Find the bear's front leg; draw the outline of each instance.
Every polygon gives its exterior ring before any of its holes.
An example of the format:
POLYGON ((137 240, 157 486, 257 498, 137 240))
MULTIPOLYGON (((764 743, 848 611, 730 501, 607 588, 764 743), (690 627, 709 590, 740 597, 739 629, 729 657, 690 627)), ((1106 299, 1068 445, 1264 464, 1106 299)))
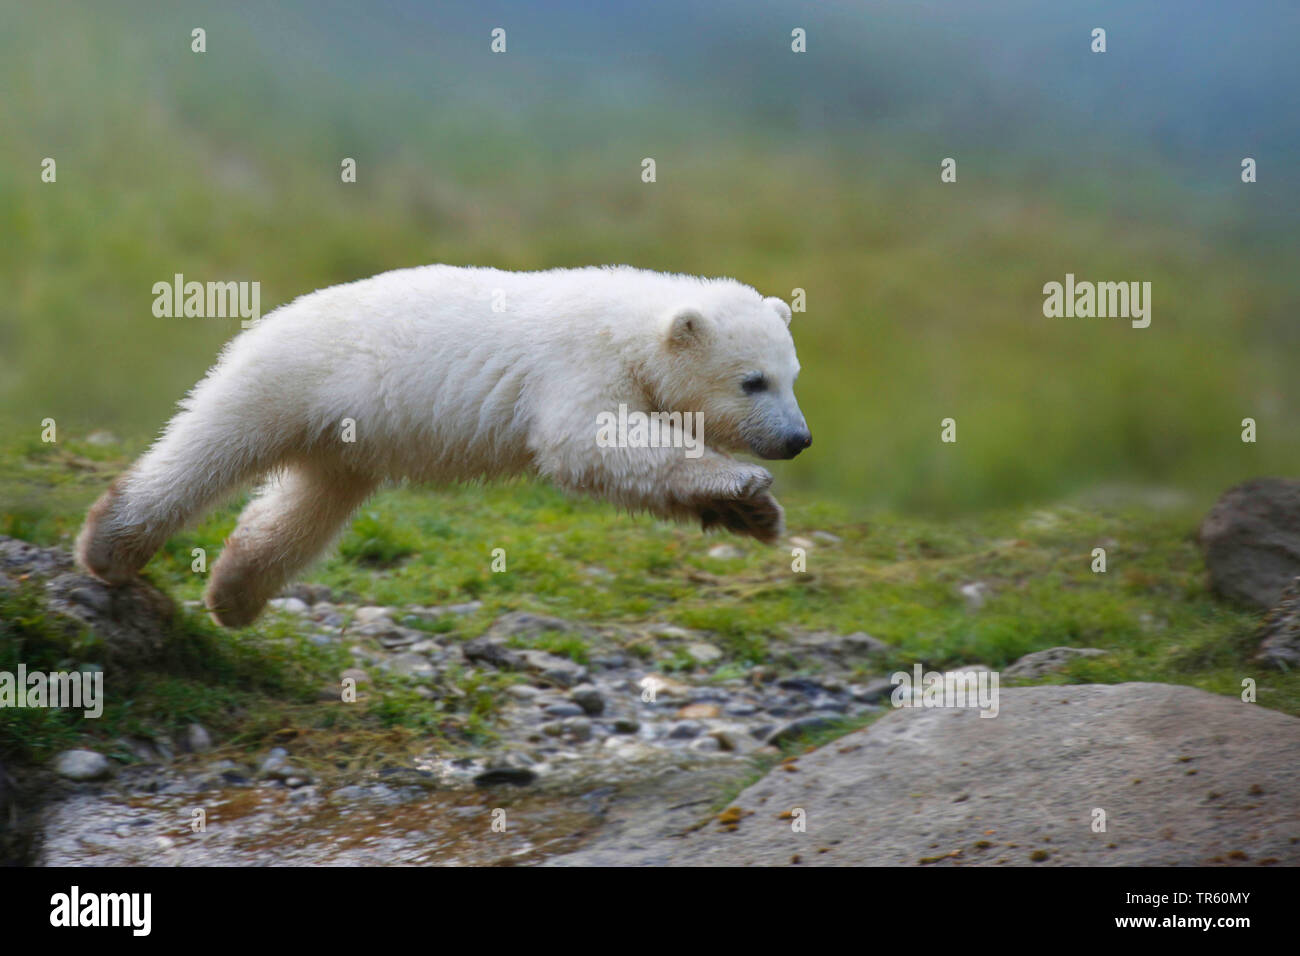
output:
POLYGON ((772 482, 771 474, 759 466, 734 461, 723 456, 714 454, 695 461, 689 460, 679 463, 687 472, 687 482, 697 486, 697 491, 689 500, 705 531, 721 526, 735 533, 750 536, 769 544, 774 543, 784 531, 784 512, 777 500, 768 490, 772 482))
POLYGON ((784 531, 783 510, 769 491, 773 476, 760 466, 739 461, 705 446, 694 457, 686 455, 687 442, 671 431, 654 447, 602 443, 598 436, 598 409, 610 406, 609 398, 578 409, 558 398, 545 406, 551 412, 539 421, 529 441, 538 473, 567 490, 602 498, 634 511, 646 511, 671 520, 699 521, 705 530, 718 526, 773 544, 784 531))

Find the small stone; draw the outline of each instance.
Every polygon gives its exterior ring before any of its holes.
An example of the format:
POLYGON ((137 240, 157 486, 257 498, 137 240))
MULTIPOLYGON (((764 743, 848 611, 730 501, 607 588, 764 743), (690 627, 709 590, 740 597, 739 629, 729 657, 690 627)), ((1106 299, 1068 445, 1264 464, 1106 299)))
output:
POLYGON ((593 733, 592 723, 587 717, 568 717, 562 721, 563 731, 566 735, 577 741, 591 740, 593 733))
POLYGON ((708 550, 708 557, 718 560, 731 560, 740 558, 744 555, 739 549, 732 545, 728 544, 718 544, 708 550))
POLYGON ((845 636, 842 641, 842 646, 847 652, 857 654, 885 654, 893 650, 892 646, 883 641, 876 638, 865 632, 857 631, 845 636))
POLYGON ((371 681, 367 672, 358 668, 349 668, 341 672, 339 681, 351 679, 357 684, 367 683, 371 681))
POLYGON ((719 687, 704 686, 693 688, 689 695, 689 702, 694 703, 723 703, 729 700, 730 696, 726 691, 719 687))
POLYGON ((801 548, 805 550, 812 550, 815 546, 813 541, 805 537, 796 536, 789 539, 790 544, 795 547, 801 548))
POLYGON ((212 749, 212 740, 210 735, 204 727, 197 723, 190 723, 186 729, 186 745, 191 752, 200 753, 212 749))
POLYGON ((309 606, 302 600, 296 597, 271 599, 268 603, 270 607, 289 613, 297 615, 307 615, 310 611, 309 606))
POLYGON ((589 684, 584 684, 576 687, 570 692, 569 696, 582 710, 586 714, 590 716, 597 716, 604 712, 605 706, 605 701, 603 696, 597 688, 589 684))
POLYGON ((355 626, 364 626, 391 619, 392 608, 378 606, 365 606, 357 609, 352 619, 355 626))
POLYGON ((579 716, 583 716, 585 713, 581 707, 574 703, 568 701, 549 705, 544 709, 544 713, 550 716, 563 718, 579 716))
POLYGON ((709 664, 724 658, 724 652, 713 644, 702 642, 690 644, 686 649, 687 654, 700 664, 709 664))
POLYGON ((873 703, 891 695, 896 685, 888 678, 881 678, 869 682, 864 685, 850 685, 849 690, 850 696, 856 701, 863 703, 873 703))
POLYGON ((670 726, 667 736, 671 739, 691 739, 700 735, 703 730, 703 726, 694 720, 682 720, 674 723, 670 726))
POLYGON ((398 675, 423 679, 431 678, 436 675, 437 671, 427 658, 422 655, 413 653, 405 653, 394 656, 387 664, 387 668, 390 672, 398 675))
POLYGON ((817 540, 827 544, 839 544, 843 540, 838 536, 829 532, 819 530, 812 532, 812 537, 817 540))
POLYGON ((515 670, 522 669, 523 661, 518 652, 508 647, 504 638, 496 636, 482 635, 460 645, 462 654, 467 662, 485 664, 507 670, 515 670))
POLYGON ((694 703, 681 708, 677 713, 677 717, 688 720, 717 718, 721 712, 717 705, 705 703, 694 703))
POLYGON ((280 746, 271 750, 268 755, 259 765, 259 773, 263 778, 284 781, 288 786, 295 787, 303 786, 311 782, 311 775, 306 771, 291 764, 286 750, 280 746))
POLYGON ((517 767, 507 766, 493 768, 483 771, 473 778, 474 785, 481 787, 488 787, 504 785, 525 786, 532 784, 537 778, 536 772, 525 767, 517 767))
POLYGON ((90 781, 107 777, 111 771, 111 766, 107 758, 97 752, 86 750, 67 750, 55 756, 54 764, 56 772, 65 778, 76 781, 90 781))
POLYGON ((692 636, 692 632, 678 626, 664 623, 652 625, 649 629, 649 633, 655 636, 671 639, 687 639, 692 636))
POLYGON ((1105 650, 1093 648, 1078 648, 1061 646, 1027 654, 1019 659, 1003 671, 1001 676, 1005 678, 1036 679, 1065 668, 1071 660, 1077 657, 1089 657, 1105 655, 1105 650))
POLYGON ((984 606, 991 592, 989 586, 983 582, 973 582, 959 586, 959 593, 966 602, 968 609, 977 610, 984 606))
POLYGON ((722 748, 720 741, 713 736, 704 736, 691 741, 687 748, 693 751, 705 753, 714 753, 720 751, 722 748))
POLYGON ((587 668, 569 659, 538 650, 519 650, 517 655, 522 659, 525 669, 538 674, 562 686, 571 687, 585 682, 588 676, 587 668))
POLYGON ((640 723, 637 719, 628 717, 623 717, 615 720, 614 725, 615 732, 621 734, 636 734, 640 729, 640 723))
POLYGON ((807 695, 818 694, 822 692, 822 686, 817 680, 805 677, 790 677, 777 680, 777 686, 783 689, 807 695))
MULTIPOLYGON (((425 633, 419 630, 379 624, 372 626, 376 628, 373 635, 382 647, 388 650, 411 647, 425 639, 425 633)), ((367 626, 367 631, 371 630, 367 626)))

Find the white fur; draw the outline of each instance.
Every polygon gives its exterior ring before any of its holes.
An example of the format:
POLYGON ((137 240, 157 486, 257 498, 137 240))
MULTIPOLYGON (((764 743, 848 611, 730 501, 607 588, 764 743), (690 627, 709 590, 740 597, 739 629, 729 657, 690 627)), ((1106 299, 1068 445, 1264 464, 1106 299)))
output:
POLYGON ((773 458, 793 430, 805 429, 792 389, 798 366, 788 328, 789 307, 733 280, 668 275, 622 267, 522 273, 436 265, 396 271, 311 293, 273 312, 231 342, 152 447, 92 509, 77 549, 83 566, 112 583, 128 579, 176 529, 241 485, 272 473, 273 479, 247 509, 214 570, 207 603, 224 623, 246 623, 292 574, 323 549, 358 504, 384 479, 446 482, 535 472, 568 489, 598 495, 627 508, 673 518, 698 517, 770 540, 780 531, 780 509, 766 492, 771 476, 758 466, 735 462, 725 452, 746 449, 773 458), (643 411, 693 411, 703 416, 704 456, 688 460, 678 448, 600 448, 596 442, 597 414, 619 408, 643 411), (770 384, 762 395, 745 394, 739 382, 756 371, 770 384), (342 441, 347 419, 355 422, 355 443, 342 441))

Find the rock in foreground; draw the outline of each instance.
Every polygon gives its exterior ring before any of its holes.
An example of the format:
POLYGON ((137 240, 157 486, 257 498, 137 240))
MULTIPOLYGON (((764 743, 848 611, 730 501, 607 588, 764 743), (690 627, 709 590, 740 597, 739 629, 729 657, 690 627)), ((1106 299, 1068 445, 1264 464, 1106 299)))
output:
POLYGON ((727 811, 701 829, 648 840, 614 834, 552 861, 559 864, 646 865, 1242 865, 1300 863, 1300 719, 1189 687, 1144 683, 1002 689, 1000 716, 988 720, 972 709, 897 710, 866 729, 849 734, 796 761, 794 773, 780 766, 740 794, 727 811), (791 813, 806 813, 807 832, 793 832, 791 813), (1105 813, 1105 833, 1092 829, 1099 809, 1105 813))

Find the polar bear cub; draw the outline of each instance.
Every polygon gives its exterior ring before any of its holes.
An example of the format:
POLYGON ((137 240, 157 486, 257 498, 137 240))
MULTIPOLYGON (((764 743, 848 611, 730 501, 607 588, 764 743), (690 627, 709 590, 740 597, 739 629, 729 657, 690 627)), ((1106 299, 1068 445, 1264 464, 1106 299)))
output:
POLYGON ((812 439, 792 390, 799 370, 787 304, 731 279, 709 279, 614 267, 522 273, 435 265, 390 272, 308 294, 276 310, 229 343, 151 448, 92 506, 77 542, 78 562, 110 585, 129 581, 172 534, 245 483, 264 479, 213 567, 204 603, 224 626, 243 626, 341 531, 356 508, 386 479, 443 482, 534 473, 570 490, 598 496, 626 509, 722 527, 771 543, 782 533, 783 511, 768 490, 773 478, 764 468, 729 457, 735 451, 770 459, 795 457, 812 439), (618 429, 620 440, 610 441, 610 416, 651 419, 661 428, 618 429))

